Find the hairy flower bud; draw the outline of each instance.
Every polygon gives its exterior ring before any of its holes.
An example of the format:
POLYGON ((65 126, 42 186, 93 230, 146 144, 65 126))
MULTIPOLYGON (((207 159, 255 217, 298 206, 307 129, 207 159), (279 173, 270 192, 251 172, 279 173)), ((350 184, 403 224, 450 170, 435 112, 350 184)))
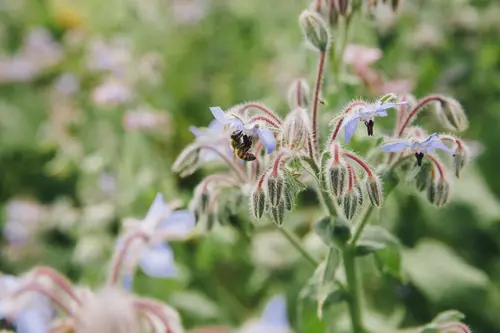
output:
POLYGON ((380 207, 382 206, 383 198, 382 185, 380 179, 376 176, 370 176, 366 181, 366 188, 371 204, 376 207, 380 207))
POLYGON ((309 85, 305 79, 300 78, 293 81, 289 88, 288 93, 288 103, 291 110, 299 108, 307 108, 310 103, 310 89, 309 85))
POLYGON ((284 121, 283 126, 283 137, 286 145, 291 149, 300 149, 304 147, 306 143, 309 132, 309 119, 305 109, 300 109, 300 108, 292 111, 287 115, 284 121))
POLYGON ((210 200, 210 194, 209 192, 205 190, 200 195, 200 208, 201 212, 206 212, 206 209, 207 211, 210 200))
POLYGON ((325 177, 328 183, 329 189, 333 196, 337 197, 341 197, 346 190, 348 174, 348 170, 344 163, 336 163, 330 167, 332 168, 327 169, 325 177))
POLYGON ((464 146, 460 146, 455 152, 453 159, 454 168, 456 177, 459 178, 460 174, 460 172, 463 168, 467 162, 469 157, 469 154, 467 150, 464 146))
POLYGON ((428 200, 436 206, 439 207, 443 206, 444 204, 448 202, 450 190, 450 183, 443 179, 434 182, 429 185, 427 192, 427 196, 428 200))
POLYGON ((448 97, 443 97, 443 100, 439 103, 437 103, 437 109, 436 109, 438 120, 446 127, 454 131, 462 132, 468 128, 468 121, 464 111, 462 107, 458 101, 452 98, 448 97))
POLYGON ((250 202, 253 215, 256 219, 261 219, 266 209, 266 200, 265 191, 260 187, 256 187, 252 193, 251 197, 250 198, 250 202))
POLYGON ((269 199, 272 206, 275 207, 279 205, 283 200, 284 179, 281 175, 277 174, 279 175, 270 175, 268 178, 267 183, 267 187, 269 199))
POLYGON ((330 33, 328 29, 327 25, 320 15, 314 12, 308 10, 304 10, 299 17, 299 22, 305 37, 308 42, 316 49, 321 52, 325 52, 330 46, 330 33))
POLYGON ((426 189, 432 181, 432 163, 427 160, 425 160, 421 166, 417 168, 417 173, 415 177, 415 183, 417 190, 422 191, 426 189))
POLYGON ((272 218, 275 224, 279 227, 281 227, 283 223, 284 219, 285 209, 285 204, 282 200, 277 206, 273 207, 271 207, 271 212, 272 218))
POLYGON ((345 217, 349 220, 353 218, 355 215, 359 207, 359 194, 354 188, 347 192, 343 198, 343 209, 345 217))
POLYGON ((292 189, 290 185, 286 184, 284 190, 284 200, 285 208, 287 211, 291 211, 293 209, 294 201, 294 194, 292 189))
POLYGON ((182 151, 175 161, 172 167, 172 171, 179 173, 181 177, 185 177, 190 175, 195 172, 198 166, 199 154, 199 147, 195 145, 189 145, 182 151))

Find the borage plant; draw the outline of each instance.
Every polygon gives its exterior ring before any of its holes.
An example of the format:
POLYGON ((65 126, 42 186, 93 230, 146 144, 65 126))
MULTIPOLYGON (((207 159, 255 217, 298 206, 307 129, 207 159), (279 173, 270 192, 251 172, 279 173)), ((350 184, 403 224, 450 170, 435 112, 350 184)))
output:
MULTIPOLYGON (((458 177, 468 158, 467 148, 461 139, 450 134, 430 134, 414 124, 417 114, 432 107, 436 110, 438 122, 451 130, 462 131, 467 128, 467 120, 461 105, 453 98, 432 94, 417 101, 410 95, 399 97, 391 92, 374 101, 354 100, 337 113, 331 115, 330 132, 326 141, 319 125, 319 113, 322 106, 321 95, 327 59, 330 59, 337 92, 342 83, 342 56, 347 42, 349 26, 353 17, 362 7, 361 1, 320 1, 313 2, 310 10, 305 10, 298 19, 306 40, 318 55, 318 66, 312 94, 305 79, 298 79, 291 86, 289 94, 290 111, 283 119, 268 106, 254 102, 239 104, 224 111, 219 107, 209 107, 215 119, 208 128, 191 128, 197 139, 182 151, 172 168, 182 176, 188 176, 209 162, 224 164, 228 170, 207 175, 196 188, 190 207, 199 221, 206 221, 209 230, 216 221, 223 221, 230 215, 242 210, 237 201, 247 196, 252 217, 256 220, 269 217, 278 228, 307 259, 318 267, 301 292, 300 297, 312 297, 317 301, 318 317, 322 317, 324 305, 334 302, 346 302, 353 333, 371 331, 363 317, 364 301, 357 258, 372 254, 383 271, 397 278, 402 276, 398 240, 381 226, 370 225, 375 211, 381 207, 403 173, 421 191, 426 190, 429 201, 439 208, 449 200, 451 181, 449 172, 438 153, 446 155, 453 164, 454 173, 458 177), (325 217, 315 224, 315 231, 329 248, 327 257, 320 263, 303 248, 296 235, 282 227, 288 212, 293 212, 297 195, 309 185, 315 185, 318 198, 325 212, 325 217), (349 150, 347 146, 361 121, 366 127, 367 135, 372 137, 370 150, 364 154, 349 150), (378 117, 396 117, 392 136, 379 136, 374 123, 378 117), (338 27, 341 21, 345 35, 337 40, 331 37, 338 27)), ((460 322, 463 316, 454 310, 440 314, 432 323, 409 330, 413 332, 469 332, 468 328, 460 322)))

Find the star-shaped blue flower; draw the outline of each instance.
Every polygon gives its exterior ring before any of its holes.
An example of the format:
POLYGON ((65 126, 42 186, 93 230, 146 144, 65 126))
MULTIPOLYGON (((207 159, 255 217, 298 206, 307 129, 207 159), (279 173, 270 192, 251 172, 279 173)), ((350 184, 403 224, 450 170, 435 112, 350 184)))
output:
POLYGON ((267 150, 269 154, 273 152, 276 146, 277 142, 273 132, 269 129, 265 128, 261 128, 258 124, 245 125, 243 121, 239 118, 233 114, 229 114, 224 112, 219 106, 214 107, 210 107, 210 110, 217 121, 223 125, 228 125, 232 126, 236 130, 240 130, 247 133, 256 134, 259 138, 262 143, 267 150))
POLYGON ((388 115, 386 110, 400 105, 404 105, 409 102, 386 103, 380 101, 369 107, 360 107, 353 110, 348 114, 344 118, 340 130, 344 129, 345 139, 346 144, 349 142, 355 131, 357 129, 358 121, 363 121, 367 127, 368 133, 369 136, 373 136, 374 118, 377 117, 384 117, 388 115))
POLYGON ((406 149, 409 149, 414 152, 419 166, 421 165, 424 153, 429 153, 437 149, 440 149, 454 155, 453 151, 444 144, 437 133, 434 133, 426 139, 422 141, 414 140, 415 139, 407 140, 399 140, 387 143, 379 147, 386 152, 400 152, 406 149))

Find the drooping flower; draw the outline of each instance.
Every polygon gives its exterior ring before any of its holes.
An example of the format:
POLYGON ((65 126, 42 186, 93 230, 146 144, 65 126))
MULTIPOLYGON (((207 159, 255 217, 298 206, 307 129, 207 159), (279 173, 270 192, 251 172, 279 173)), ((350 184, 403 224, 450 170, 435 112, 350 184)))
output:
POLYGON ((406 149, 410 149, 410 150, 415 152, 415 157, 416 155, 418 165, 421 166, 424 153, 429 153, 437 149, 440 149, 449 153, 453 155, 453 151, 444 144, 437 133, 434 133, 426 139, 421 141, 412 138, 408 140, 399 140, 383 144, 380 148, 387 152, 400 152, 406 149))
POLYGON ((403 101, 404 102, 389 103, 385 102, 392 97, 388 97, 384 102, 383 100, 384 98, 380 100, 371 106, 365 107, 361 107, 353 109, 350 113, 346 115, 341 126, 340 130, 345 129, 345 143, 347 144, 350 140, 356 129, 357 129, 358 121, 363 121, 367 127, 368 133, 369 136, 373 136, 374 118, 377 117, 384 117, 388 115, 386 110, 401 105, 405 105, 409 102, 403 101))
POLYGON ((0 277, 0 319, 6 319, 12 322, 15 327, 17 332, 22 333, 45 333, 49 332, 50 324, 55 312, 49 300, 41 294, 34 292, 27 294, 23 297, 15 298, 8 297, 24 286, 23 278, 8 275, 4 275, 0 277))
POLYGON ((251 134, 256 134, 259 138, 262 143, 267 150, 269 154, 273 152, 276 146, 277 142, 273 132, 269 129, 265 128, 261 128, 260 124, 255 124, 245 125, 243 121, 240 118, 233 114, 225 113, 221 108, 217 106, 218 107, 210 107, 210 111, 211 111, 215 119, 220 123, 224 125, 228 125, 232 127, 236 130, 251 134))
POLYGON ((267 304, 259 319, 250 321, 240 329, 240 333, 249 333, 253 332, 266 333, 290 333, 291 330, 288 319, 286 305, 286 301, 285 297, 281 295, 277 295, 270 299, 267 304))
MULTIPOLYGON (((168 240, 181 239, 185 239, 195 224, 195 217, 190 211, 186 210, 172 211, 170 207, 164 201, 162 194, 157 194, 145 217, 138 226, 141 232, 148 235, 148 240, 138 249, 133 247, 127 251, 127 259, 128 263, 124 278, 125 287, 130 290, 131 286, 135 260, 138 260, 139 265, 145 274, 151 277, 160 278, 173 277, 177 272, 174 261, 174 255, 171 247, 164 241, 168 240), (138 258, 133 256, 138 254, 138 258), (139 253, 130 253, 137 251, 139 253)), ((118 239, 118 247, 124 243, 123 239, 118 239)))

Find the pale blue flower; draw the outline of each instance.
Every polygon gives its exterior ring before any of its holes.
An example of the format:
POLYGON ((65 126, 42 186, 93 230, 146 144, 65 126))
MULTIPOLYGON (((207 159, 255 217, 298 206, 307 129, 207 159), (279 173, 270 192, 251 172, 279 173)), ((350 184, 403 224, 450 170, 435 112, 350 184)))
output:
POLYGON ((287 314, 286 300, 283 295, 277 295, 270 299, 266 305, 259 319, 250 322, 242 328, 241 333, 259 332, 260 333, 290 333, 291 330, 287 314))
POLYGON ((273 132, 269 129, 265 128, 261 128, 258 124, 245 125, 243 121, 239 118, 233 114, 229 114, 224 112, 221 108, 217 106, 218 107, 210 107, 210 110, 217 121, 223 125, 229 125, 235 128, 235 130, 240 130, 247 133, 256 134, 259 138, 262 143, 267 150, 269 154, 273 152, 276 146, 277 142, 273 132))
MULTIPOLYGON (((175 276, 177 272, 174 261, 174 255, 172 249, 167 243, 163 243, 164 239, 184 239, 195 226, 195 217, 193 213, 187 210, 171 211, 163 199, 163 195, 159 193, 155 198, 140 226, 143 231, 149 234, 153 238, 157 235, 161 238, 146 244, 140 251, 139 265, 145 274, 151 277, 158 278, 165 278, 175 276)), ((127 272, 122 279, 126 289, 131 289, 132 286, 133 272, 127 272)), ((117 245, 123 244, 123 240, 119 239, 117 245)), ((129 254, 131 259, 133 254, 129 254)))
POLYGON ((369 136, 373 136, 374 118, 377 117, 384 117, 388 115, 386 110, 400 105, 404 105, 409 102, 403 101, 405 102, 389 103, 384 103, 378 102, 372 106, 368 107, 361 107, 352 111, 344 117, 340 130, 344 129, 345 139, 346 144, 349 142, 355 131, 357 129, 358 121, 363 121, 367 127, 368 133, 369 136))
MULTIPOLYGON (((228 156, 231 157, 233 153, 229 143, 229 138, 223 133, 224 125, 218 121, 214 119, 207 128, 199 128, 194 126, 190 126, 189 129, 200 143, 209 143, 218 147, 227 152, 228 156)), ((203 162, 208 162, 220 159, 220 155, 216 152, 212 150, 203 149, 200 153, 199 159, 203 162)))
MULTIPOLYGON (((55 314, 55 312, 49 300, 43 295, 36 292, 31 292, 27 300, 23 298, 22 308, 18 309, 18 305, 14 304, 17 300, 6 298, 2 299, 0 303, 0 319, 8 318, 12 320, 17 332, 22 333, 48 333, 50 330, 50 323, 55 314), (12 309, 16 309, 14 313, 11 313, 12 309)), ((22 287, 22 279, 14 276, 6 275, 0 277, 0 287, 6 294, 13 294, 18 288, 22 287)))
POLYGON ((432 152, 437 149, 440 149, 454 155, 453 151, 444 144, 437 133, 434 133, 426 139, 422 141, 418 141, 414 139, 406 140, 399 140, 387 143, 379 147, 386 152, 400 152, 406 149, 408 149, 414 152, 417 158, 418 165, 421 165, 421 163, 424 153, 428 153, 432 152))

